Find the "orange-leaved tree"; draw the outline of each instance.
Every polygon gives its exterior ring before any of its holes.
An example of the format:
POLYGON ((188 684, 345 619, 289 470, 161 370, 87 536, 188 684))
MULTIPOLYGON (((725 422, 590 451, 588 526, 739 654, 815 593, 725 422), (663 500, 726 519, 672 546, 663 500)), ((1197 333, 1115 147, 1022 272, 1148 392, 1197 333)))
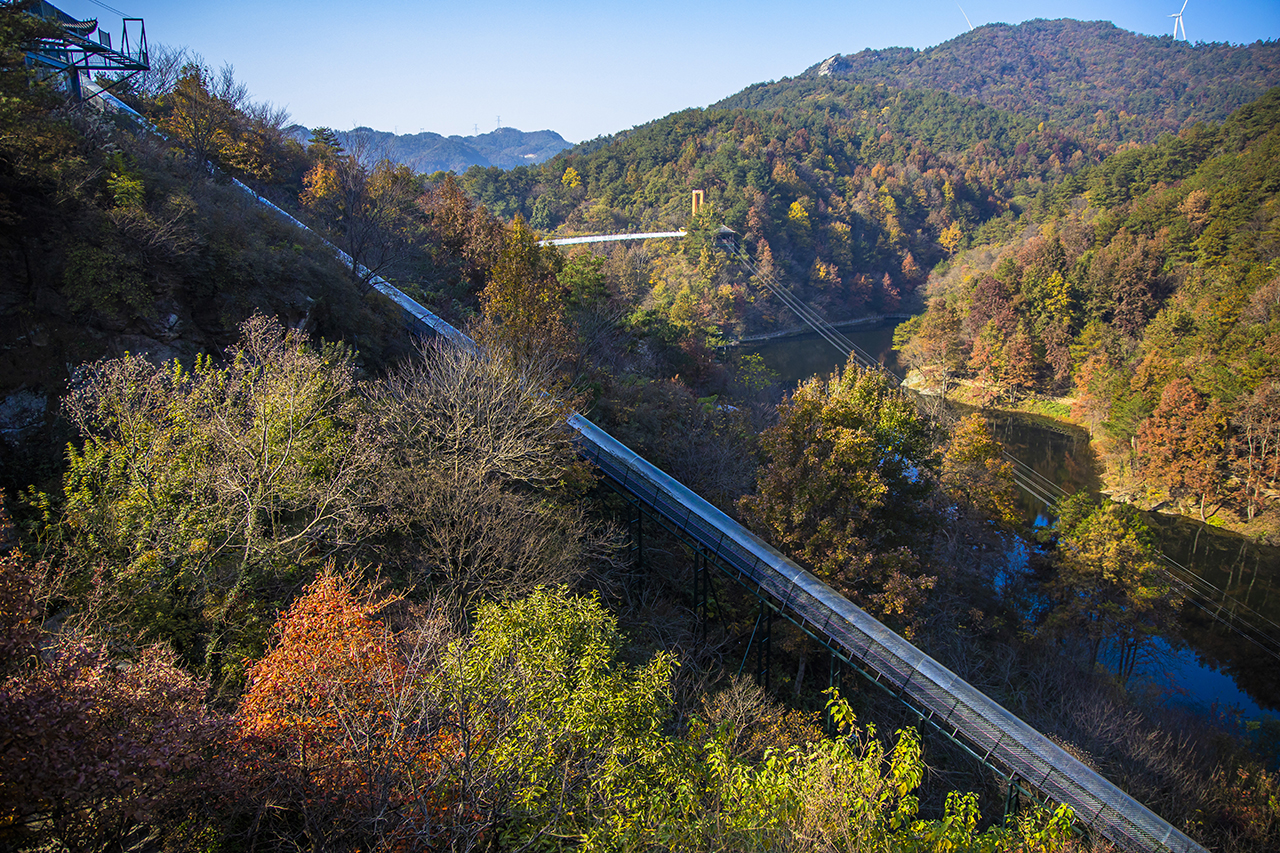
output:
POLYGON ((1212 398, 1206 400, 1186 378, 1177 378, 1164 387, 1159 404, 1149 418, 1140 425, 1137 434, 1137 447, 1146 478, 1164 490, 1175 500, 1198 497, 1200 520, 1205 520, 1217 512, 1206 513, 1206 505, 1216 505, 1221 499, 1226 478, 1224 448, 1226 432, 1226 419, 1220 403, 1212 398))
MULTIPOLYGON (((422 705, 427 694, 419 686, 421 669, 400 652, 395 634, 375 615, 400 597, 378 597, 372 588, 361 588, 354 573, 339 574, 329 570, 320 575, 277 623, 278 639, 271 651, 248 670, 249 688, 238 713, 240 740, 259 756, 255 765, 247 769, 257 781, 263 796, 261 814, 290 812, 301 820, 301 830, 310 844, 328 849, 372 844, 386 850, 402 847, 396 839, 421 836, 421 825, 445 812, 449 786, 440 783, 454 751, 453 740, 439 733, 438 716, 422 705)), ((282 830, 295 833, 298 824, 285 819, 282 830)))

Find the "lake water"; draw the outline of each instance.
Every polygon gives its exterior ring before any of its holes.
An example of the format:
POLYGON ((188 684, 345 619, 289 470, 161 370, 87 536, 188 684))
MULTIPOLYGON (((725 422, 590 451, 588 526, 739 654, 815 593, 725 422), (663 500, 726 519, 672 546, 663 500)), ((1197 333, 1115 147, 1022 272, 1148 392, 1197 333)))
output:
MULTIPOLYGON (((1147 513, 1146 520, 1159 537, 1163 551, 1177 566, 1171 572, 1189 589, 1177 636, 1170 637, 1160 653, 1147 662, 1140 676, 1175 701, 1199 705, 1218 713, 1238 713, 1247 719, 1280 709, 1280 548, 1260 545, 1189 519, 1147 513)), ((1013 456, 1067 492, 1098 491, 1100 483, 1086 431, 1071 426, 1029 416, 990 413, 993 431, 1013 456)), ((845 358, 816 334, 807 334, 743 346, 745 351, 758 353, 788 388, 813 375, 824 375, 844 364, 845 358)), ((892 350, 893 323, 875 326, 847 326, 840 329, 853 343, 901 377, 903 372, 892 350)), ((1042 526, 1052 522, 1043 505, 1025 494, 1022 505, 1027 522, 1042 526)))

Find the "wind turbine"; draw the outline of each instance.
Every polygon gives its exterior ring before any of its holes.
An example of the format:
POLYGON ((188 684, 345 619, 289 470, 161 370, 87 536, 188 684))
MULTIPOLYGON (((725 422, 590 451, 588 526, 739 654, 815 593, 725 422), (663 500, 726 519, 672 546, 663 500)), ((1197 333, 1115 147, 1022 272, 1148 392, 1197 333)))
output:
POLYGON ((1177 41, 1179 28, 1181 28, 1183 41, 1187 41, 1182 15, 1185 10, 1188 0, 1184 0, 1183 6, 1178 13, 1168 15, 1174 19, 1174 29, 1173 38, 1177 41))
POLYGON ((965 19, 970 31, 974 29, 972 25, 962 7, 961 8, 957 1, 957 6, 960 10, 965 19))

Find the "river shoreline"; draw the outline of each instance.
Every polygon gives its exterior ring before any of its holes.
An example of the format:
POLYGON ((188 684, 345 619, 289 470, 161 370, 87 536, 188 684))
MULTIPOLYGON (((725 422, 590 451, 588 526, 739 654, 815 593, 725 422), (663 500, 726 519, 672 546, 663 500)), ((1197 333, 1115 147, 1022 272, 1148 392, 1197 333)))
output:
MULTIPOLYGON (((1182 518, 1214 529, 1231 533, 1260 544, 1274 546, 1280 545, 1280 529, 1240 518, 1225 508, 1202 520, 1193 509, 1182 507, 1156 493, 1143 481, 1108 464, 1109 455, 1104 442, 1089 432, 1090 447, 1099 463, 1098 475, 1102 484, 1100 493, 1117 502, 1133 505, 1140 510, 1174 518, 1182 518)), ((1089 431, 1088 426, 1070 417, 1070 408, 1075 398, 1033 396, 1013 406, 979 404, 972 396, 973 383, 969 380, 959 380, 947 399, 981 410, 1035 417, 1089 431)), ((924 395, 937 396, 936 392, 925 386, 917 371, 911 371, 903 385, 924 395)))
MULTIPOLYGON (((1269 655, 1261 655, 1248 637, 1236 637, 1236 630, 1245 631, 1272 649, 1272 624, 1280 624, 1280 550, 1251 536, 1200 523, 1194 515, 1175 514, 1166 506, 1163 512, 1143 514, 1166 555, 1188 569, 1185 577, 1211 591, 1188 606, 1168 642, 1179 647, 1177 667, 1160 668, 1157 689, 1207 707, 1273 708, 1280 706, 1280 681, 1269 655), (1224 629, 1221 618, 1233 625, 1224 629)), ((1087 429, 1071 420, 1071 397, 1034 400, 996 410, 989 408, 993 432, 1033 475, 1070 492, 1085 490, 1092 494, 1113 488, 1101 477, 1103 448, 1092 440, 1087 429)), ((816 333, 810 332, 745 348, 759 353, 786 389, 844 365, 845 359, 816 333)), ((891 364, 895 374, 901 376, 892 347, 892 329, 866 325, 845 333, 868 353, 891 364)), ((1050 523, 1038 499, 1019 493, 1018 506, 1030 526, 1050 523)), ((964 387, 954 394, 948 387, 947 399, 956 400, 966 396, 964 387)), ((906 384, 920 386, 917 373, 906 384)))

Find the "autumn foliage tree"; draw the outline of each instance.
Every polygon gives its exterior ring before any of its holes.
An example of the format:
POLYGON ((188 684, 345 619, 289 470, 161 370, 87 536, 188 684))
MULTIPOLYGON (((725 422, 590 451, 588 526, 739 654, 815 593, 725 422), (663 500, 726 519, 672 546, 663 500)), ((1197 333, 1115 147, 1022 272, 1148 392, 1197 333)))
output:
POLYGON ((47 834, 72 850, 100 850, 176 834, 184 824, 189 832, 211 817, 202 806, 209 795, 224 796, 230 787, 230 762, 225 750, 225 723, 204 705, 206 686, 183 671, 172 653, 153 646, 128 663, 114 659, 105 643, 83 635, 61 639, 52 657, 30 675, 13 677, 0 686, 0 714, 8 736, 0 750, 0 813, 7 828, 47 834))
POLYGON ((900 340, 903 360, 911 368, 919 371, 926 384, 926 390, 937 393, 944 403, 955 377, 965 365, 965 357, 960 337, 960 320, 955 311, 945 308, 931 310, 910 323, 910 332, 895 330, 895 346, 899 346, 900 340))
POLYGON ((428 723, 413 713, 414 672, 401 654, 394 635, 375 615, 396 597, 378 597, 358 583, 354 575, 329 571, 320 574, 277 623, 278 636, 271 650, 248 670, 248 689, 237 714, 239 736, 249 753, 258 756, 248 769, 259 788, 260 813, 273 823, 268 803, 281 802, 300 819, 302 832, 311 845, 326 849, 358 848, 363 840, 394 835, 397 823, 384 815, 414 805, 416 786, 433 759, 431 738, 422 736, 421 726, 428 723))
POLYGON ((452 175, 447 175, 442 181, 426 189, 415 202, 423 219, 425 251, 429 257, 428 269, 432 277, 445 287, 445 292, 453 298, 482 290, 502 247, 506 231, 502 223, 482 206, 475 203, 465 194, 452 175))
POLYGON ((1268 506, 1280 500, 1280 380, 1273 380, 1260 386, 1238 409, 1232 420, 1232 452, 1229 456, 1236 489, 1249 519, 1268 506))
POLYGON ((247 101, 247 89, 243 83, 238 83, 230 66, 224 66, 218 73, 198 61, 192 61, 182 67, 172 90, 164 96, 167 115, 161 120, 161 127, 170 133, 188 149, 198 164, 202 165, 231 147, 241 115, 240 109, 247 101))
POLYGON ((15 548, 12 525, 2 498, 0 498, 0 677, 19 669, 31 662, 40 633, 41 609, 35 600, 35 585, 33 577, 36 573, 29 559, 15 548))
POLYGON ((1220 404, 1213 400, 1206 401, 1185 378, 1178 378, 1166 385, 1161 394, 1160 402, 1152 414, 1138 429, 1137 447, 1143 466, 1144 475, 1174 499, 1198 498, 1200 519, 1207 519, 1206 506, 1216 503, 1223 495, 1226 425, 1220 404))
POLYGON ((493 338, 519 363, 533 360, 535 355, 569 357, 573 342, 565 318, 566 289, 557 278, 563 260, 555 248, 538 246, 535 233, 529 229, 522 218, 518 216, 510 227, 480 298, 489 330, 481 336, 493 338))
POLYGON ((779 423, 762 434, 760 443, 768 460, 754 494, 742 498, 738 505, 744 516, 782 548, 876 614, 902 622, 907 627, 934 579, 920 575, 917 557, 909 546, 920 531, 920 503, 933 487, 925 471, 933 466, 930 428, 909 398, 892 388, 880 372, 863 370, 852 359, 845 369, 825 379, 809 379, 779 406, 779 423))
POLYGON ((353 548, 380 524, 375 515, 376 442, 359 395, 350 351, 337 347, 314 350, 299 332, 286 330, 275 321, 258 316, 243 324, 241 342, 229 350, 225 364, 201 357, 190 370, 175 361, 160 368, 134 355, 89 365, 68 404, 69 415, 84 437, 83 446, 70 449, 59 510, 46 535, 62 542, 68 562, 102 593, 103 616, 152 640, 163 640, 212 675, 235 679, 241 657, 264 639, 263 598, 279 597, 304 565, 320 566, 326 556, 353 548))
POLYGON ((392 636, 372 615, 387 604, 386 600, 363 600, 354 578, 327 571, 310 584, 277 623, 278 637, 272 649, 248 671, 248 690, 240 708, 241 733, 269 743, 318 779, 340 780, 347 768, 342 749, 347 746, 344 717, 354 713, 376 715, 385 697, 393 691, 405 668, 396 653, 392 636))
POLYGON ((422 190, 418 177, 407 167, 375 155, 365 139, 358 137, 350 142, 352 150, 346 151, 324 144, 311 146, 316 153, 315 162, 304 177, 305 188, 299 199, 309 211, 319 217, 321 227, 350 258, 354 277, 362 293, 370 291, 374 277, 389 274, 398 262, 409 253, 410 243, 418 227, 416 202, 422 190))

